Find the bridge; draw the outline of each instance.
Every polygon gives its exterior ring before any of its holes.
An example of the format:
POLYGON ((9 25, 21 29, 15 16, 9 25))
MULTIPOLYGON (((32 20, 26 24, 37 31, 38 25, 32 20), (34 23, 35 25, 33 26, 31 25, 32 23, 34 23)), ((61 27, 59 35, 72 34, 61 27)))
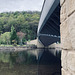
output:
POLYGON ((56 41, 60 42, 60 0, 44 0, 44 3, 42 9, 39 23, 38 28, 37 34, 38 38, 38 41, 45 46, 51 45, 53 43, 58 42, 56 41))
MULTIPOLYGON (((41 48, 44 44, 44 46, 48 46, 48 45, 52 46, 50 45, 55 42, 60 41, 60 33, 61 35, 61 60, 59 60, 63 63, 60 63, 60 66, 62 66, 62 68, 60 68, 61 73, 63 74, 61 75, 68 75, 74 74, 75 75, 75 65, 74 67, 75 63, 75 9, 74 4, 75 6, 75 0, 59 0, 61 1, 57 0, 45 0, 44 3, 42 10, 40 19, 38 29, 37 36, 38 34, 38 48, 41 44, 41 48), (61 21, 61 26, 60 23, 60 19, 61 21), (60 7, 61 5, 61 9, 60 11, 60 7), (66 70, 65 68, 66 65, 66 70), (60 13, 61 11, 61 14, 60 13), (61 16, 61 19, 60 17, 61 16), (71 61, 72 60, 74 61, 71 61)), ((52 50, 48 51, 53 54, 51 51, 52 50)), ((59 74, 56 75, 60 75, 62 74, 59 74)), ((44 55, 46 56, 48 54, 44 55)), ((45 60, 45 56, 44 58, 45 60)), ((55 75, 54 73, 53 75, 55 75)), ((50 56, 49 57, 50 59, 50 56)))

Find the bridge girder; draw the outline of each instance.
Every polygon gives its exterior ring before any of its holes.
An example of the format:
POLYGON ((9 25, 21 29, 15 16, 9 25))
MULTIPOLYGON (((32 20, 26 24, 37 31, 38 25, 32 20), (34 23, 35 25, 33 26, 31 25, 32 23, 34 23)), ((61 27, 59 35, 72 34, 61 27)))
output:
POLYGON ((44 3, 42 10, 40 19, 37 33, 38 38, 44 46, 47 46, 55 42, 60 41, 60 36, 59 38, 60 34, 60 0, 45 0, 44 3))

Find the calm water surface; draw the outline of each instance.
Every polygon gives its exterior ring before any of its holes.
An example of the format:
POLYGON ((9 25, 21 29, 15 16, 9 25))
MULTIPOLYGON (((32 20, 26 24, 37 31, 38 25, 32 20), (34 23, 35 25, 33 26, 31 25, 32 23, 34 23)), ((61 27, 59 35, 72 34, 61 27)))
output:
POLYGON ((61 67, 61 64, 59 63, 61 63, 59 58, 53 55, 47 48, 47 50, 41 49, 43 50, 39 49, 35 49, 37 50, 29 50, 23 51, 9 52, 11 51, 5 52, 0 52, 0 75, 61 75, 61 69, 60 71, 61 67))

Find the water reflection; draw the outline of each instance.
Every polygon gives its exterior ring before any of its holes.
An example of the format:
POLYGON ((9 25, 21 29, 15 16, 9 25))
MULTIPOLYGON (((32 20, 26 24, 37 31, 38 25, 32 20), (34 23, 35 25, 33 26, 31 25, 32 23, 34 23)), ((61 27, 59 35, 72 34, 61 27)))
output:
POLYGON ((35 55, 31 54, 31 52, 27 51, 21 51, 17 52, 18 51, 14 52, 0 52, 0 75, 37 75, 37 70, 38 72, 37 67, 37 60, 35 55))
POLYGON ((40 49, 34 49, 36 50, 31 50, 21 51, 9 52, 11 51, 5 52, 0 52, 0 75, 60 75, 60 69, 61 65, 60 64, 60 60, 56 57, 47 49, 48 50, 40 49))
MULTIPOLYGON (((51 48, 50 50, 46 49, 47 50, 44 50, 39 62, 39 66, 38 64, 39 68, 38 66, 39 70, 38 68, 39 72, 38 70, 38 75, 61 75, 61 63, 60 59, 56 56, 54 55, 55 51, 54 49, 54 53, 51 52, 51 48)), ((52 51, 53 51, 53 50, 52 49, 52 51)))

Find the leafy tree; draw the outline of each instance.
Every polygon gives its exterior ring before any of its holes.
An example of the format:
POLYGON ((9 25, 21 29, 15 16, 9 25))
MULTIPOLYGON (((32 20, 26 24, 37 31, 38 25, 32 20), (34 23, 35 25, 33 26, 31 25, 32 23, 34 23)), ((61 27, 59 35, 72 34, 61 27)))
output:
MULTIPOLYGON (((18 11, 14 12, 10 12, 0 13, 0 35, 6 32, 11 32, 11 26, 13 25, 15 29, 15 34, 16 32, 20 32, 20 31, 24 33, 25 34, 26 32, 27 36, 26 34, 25 39, 27 42, 29 39, 32 40, 36 38, 37 36, 37 32, 38 24, 40 16, 40 12, 36 11, 23 11, 19 12, 21 11, 18 11)), ((16 38, 16 35, 15 36, 16 38)), ((13 38, 14 38, 14 37, 13 36, 13 38)), ((23 40, 24 40, 24 39, 23 38, 23 40)))
POLYGON ((22 45, 22 40, 23 38, 26 34, 20 31, 21 32, 17 32, 17 36, 19 37, 20 41, 20 45, 22 45))
POLYGON ((4 32, 6 33, 1 34, 0 39, 0 43, 3 44, 10 44, 10 32, 4 32))
POLYGON ((13 40, 17 41, 18 43, 18 38, 16 32, 16 31, 13 25, 12 24, 11 31, 10 36, 11 34, 10 39, 11 44, 13 44, 13 40))

